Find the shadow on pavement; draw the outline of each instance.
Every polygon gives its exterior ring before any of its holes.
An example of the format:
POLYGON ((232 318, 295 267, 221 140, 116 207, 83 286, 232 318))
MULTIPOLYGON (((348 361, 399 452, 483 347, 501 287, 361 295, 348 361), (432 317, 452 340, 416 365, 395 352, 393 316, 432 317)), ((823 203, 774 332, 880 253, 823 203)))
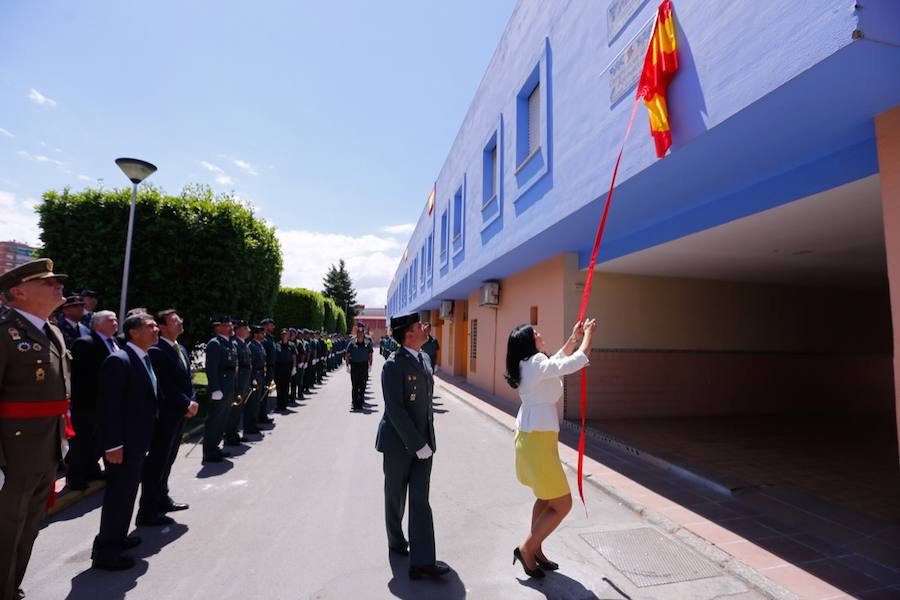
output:
MULTIPOLYGON (((576 580, 569 577, 558 572, 546 572, 546 576, 542 579, 535 579, 531 578, 523 579, 517 579, 521 586, 533 589, 545 595, 547 599, 568 598, 576 598, 579 600, 599 600, 598 596, 592 591, 576 580)), ((617 594, 614 598, 621 598, 617 594)))
POLYGON ((94 493, 76 502, 69 507, 47 519, 42 524, 41 529, 42 529, 53 523, 64 521, 68 521, 79 518, 92 511, 101 507, 104 495, 103 493, 94 493))
POLYGON ((379 412, 377 409, 374 409, 364 405, 362 408, 352 409, 348 412, 352 413, 365 414, 367 415, 379 412))
POLYGON ((218 463, 204 463, 196 476, 199 479, 207 478, 221 475, 232 469, 234 465, 230 460, 226 459, 218 463))
POLYGON ((454 570, 446 577, 435 579, 424 579, 416 581, 410 580, 408 574, 408 558, 389 552, 389 559, 393 577, 388 583, 388 589, 396 597, 405 600, 420 600, 424 598, 431 600, 452 600, 466 598, 466 587, 454 570))
POLYGON ((90 568, 76 575, 71 581, 71 589, 66 600, 93 600, 100 597, 106 600, 116 600, 124 598, 128 592, 136 587, 138 579, 148 571, 149 565, 145 558, 158 553, 163 547, 184 535, 189 530, 185 524, 176 524, 162 528, 141 528, 139 535, 143 542, 133 551, 125 553, 135 559, 135 566, 129 570, 116 572, 101 571, 90 568))

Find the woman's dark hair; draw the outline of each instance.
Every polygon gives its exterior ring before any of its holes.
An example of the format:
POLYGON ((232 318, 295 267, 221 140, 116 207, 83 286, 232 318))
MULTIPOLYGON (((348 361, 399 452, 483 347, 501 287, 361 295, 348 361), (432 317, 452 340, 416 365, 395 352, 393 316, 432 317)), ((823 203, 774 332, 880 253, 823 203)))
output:
POLYGON ((509 337, 507 346, 506 367, 505 377, 509 385, 514 389, 518 387, 521 381, 521 372, 520 365, 521 361, 529 359, 539 352, 536 347, 534 329, 531 325, 520 325, 512 330, 509 337))

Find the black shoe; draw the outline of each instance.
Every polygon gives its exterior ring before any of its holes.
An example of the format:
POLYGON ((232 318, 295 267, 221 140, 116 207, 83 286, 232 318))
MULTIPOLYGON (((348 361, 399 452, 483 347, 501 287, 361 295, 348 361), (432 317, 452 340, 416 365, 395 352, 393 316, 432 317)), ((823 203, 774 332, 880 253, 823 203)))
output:
POLYGON ((175 520, 167 515, 161 514, 156 515, 146 516, 138 515, 135 522, 136 526, 142 527, 163 526, 174 524, 175 520))
POLYGON ((432 578, 441 577, 451 572, 450 568, 447 564, 440 561, 435 561, 435 563, 430 565, 416 566, 410 566, 409 571, 409 575, 410 579, 417 580, 423 577, 430 577, 432 578))
POLYGON ((409 554, 408 546, 404 545, 402 546, 389 546, 389 551, 403 556, 408 556, 409 554))
POLYGON ((133 567, 135 563, 132 558, 125 556, 118 556, 113 560, 108 562, 106 561, 100 561, 96 560, 92 561, 92 568, 111 571, 127 570, 133 567))
POLYGON ((559 564, 553 561, 548 560, 544 560, 536 556, 535 560, 539 568, 545 571, 555 571, 559 569, 559 564))
MULTIPOLYGON (((256 428, 252 428, 254 429, 245 429, 244 431, 245 437, 247 433, 248 434, 258 435, 262 433, 261 429, 256 428)), ((244 439, 242 437, 243 441, 248 441, 250 440, 244 439)))
POLYGON ((224 461, 223 457, 219 455, 215 455, 211 456, 204 456, 202 460, 203 463, 220 463, 224 461))
POLYGON ((142 540, 139 536, 133 535, 131 536, 127 536, 121 546, 122 549, 125 550, 131 549, 141 544, 142 540))
POLYGON ((25 593, 20 587, 17 591, 16 596, 17 600, 23 600, 25 597, 25 593))
POLYGON ((527 566, 523 558, 519 547, 515 547, 513 554, 514 555, 513 566, 517 560, 521 563, 526 575, 533 578, 541 578, 545 577, 544 571, 539 568, 531 569, 527 566))
POLYGON ((164 504, 160 507, 161 512, 174 512, 186 510, 189 508, 189 505, 185 503, 180 503, 173 501, 168 502, 170 503, 164 504))
POLYGON ((242 440, 238 437, 228 437, 230 438, 225 438, 223 444, 226 446, 239 446, 241 441, 242 440))
POLYGON ((271 424, 275 421, 273 419, 266 417, 262 419, 259 419, 258 421, 259 423, 264 424, 271 424))
POLYGON ((218 450, 218 456, 222 458, 228 458, 232 457, 232 455, 229 451, 218 450))

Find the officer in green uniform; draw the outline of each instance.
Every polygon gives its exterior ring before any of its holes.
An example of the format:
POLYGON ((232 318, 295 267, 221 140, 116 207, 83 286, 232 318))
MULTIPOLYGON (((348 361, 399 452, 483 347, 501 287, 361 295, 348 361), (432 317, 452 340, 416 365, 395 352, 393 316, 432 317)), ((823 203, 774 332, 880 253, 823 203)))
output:
POLYGON ((269 409, 269 386, 274 382, 275 366, 275 341, 273 334, 275 327, 274 321, 270 318, 261 320, 260 325, 264 327, 266 335, 262 343, 266 353, 266 389, 264 393, 260 395, 260 401, 258 422, 269 424, 274 421, 268 417, 269 409))
POLYGON ((245 341, 249 335, 249 325, 244 321, 236 319, 233 323, 234 327, 234 334, 231 339, 236 349, 238 369, 235 387, 235 399, 229 409, 224 439, 224 446, 239 446, 241 441, 250 441, 240 434, 243 405, 247 400, 249 393, 252 361, 249 349, 245 341))
POLYGON ((443 576, 451 571, 446 564, 435 560, 434 530, 429 497, 430 478, 433 454, 436 449, 432 407, 433 379, 428 357, 420 349, 426 338, 417 313, 391 318, 392 335, 403 347, 386 360, 382 373, 382 387, 386 410, 379 424, 375 448, 383 454, 383 460, 386 528, 389 548, 396 553, 409 555, 409 574, 412 579, 443 576), (409 545, 403 535, 402 520, 408 491, 409 501, 409 545))
POLYGON ((244 434, 250 433, 257 434, 261 433, 258 427, 259 404, 262 394, 268 394, 266 383, 266 353, 262 343, 265 335, 264 327, 257 325, 250 327, 252 338, 247 345, 251 358, 251 390, 248 398, 243 407, 244 434))
POLYGON ((224 458, 231 457, 230 453, 219 448, 223 438, 228 414, 235 397, 235 388, 238 363, 236 347, 230 338, 233 330, 231 317, 219 317, 210 319, 216 334, 206 344, 206 370, 210 400, 204 431, 203 448, 203 462, 221 462, 224 458))
POLYGON ((364 330, 358 327, 356 340, 350 343, 345 354, 347 369, 350 374, 352 387, 351 404, 351 410, 358 410, 363 408, 367 381, 372 366, 373 352, 373 347, 365 338, 364 330))
POLYGON ((305 375, 305 391, 309 394, 315 383, 315 371, 317 366, 318 352, 318 346, 314 338, 314 332, 311 330, 305 330, 305 340, 307 344, 307 357, 305 375))
POLYGON ((291 375, 296 366, 296 350, 289 340, 289 329, 282 329, 280 333, 280 341, 275 343, 275 353, 276 357, 275 368, 275 379, 277 399, 276 404, 277 410, 283 412, 287 410, 289 398, 289 388, 291 375))
MULTIPOLYGON (((289 387, 289 406, 296 406, 298 397, 298 378, 299 370, 296 365, 292 370, 289 387)), ((289 327, 289 342, 294 349, 296 357, 296 363, 299 364, 300 349, 298 331, 295 327, 289 327)))
POLYGON ((308 345, 303 336, 303 331, 301 328, 298 332, 295 345, 297 352, 297 364, 295 380, 297 387, 297 396, 299 400, 304 400, 306 365, 308 350, 308 345))
POLYGON ((56 467, 67 451, 65 415, 68 409, 70 359, 60 330, 47 322, 50 314, 64 302, 62 279, 65 275, 53 273, 53 262, 48 259, 40 259, 20 266, 0 276, 0 294, 9 309, 0 319, 0 598, 9 599, 25 597, 20 588, 35 540, 46 513, 48 497, 55 483, 56 467))

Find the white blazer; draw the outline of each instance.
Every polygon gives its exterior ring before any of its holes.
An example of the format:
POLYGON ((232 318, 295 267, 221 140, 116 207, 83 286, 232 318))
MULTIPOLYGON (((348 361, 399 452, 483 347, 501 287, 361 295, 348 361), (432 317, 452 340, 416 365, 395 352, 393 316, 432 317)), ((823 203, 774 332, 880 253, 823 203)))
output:
POLYGON ((538 431, 559 431, 559 421, 556 405, 563 392, 562 376, 574 373, 589 364, 589 358, 578 349, 568 357, 561 350, 549 358, 541 352, 526 360, 520 362, 521 376, 519 394, 522 403, 517 415, 516 424, 518 430, 523 432, 538 431))

